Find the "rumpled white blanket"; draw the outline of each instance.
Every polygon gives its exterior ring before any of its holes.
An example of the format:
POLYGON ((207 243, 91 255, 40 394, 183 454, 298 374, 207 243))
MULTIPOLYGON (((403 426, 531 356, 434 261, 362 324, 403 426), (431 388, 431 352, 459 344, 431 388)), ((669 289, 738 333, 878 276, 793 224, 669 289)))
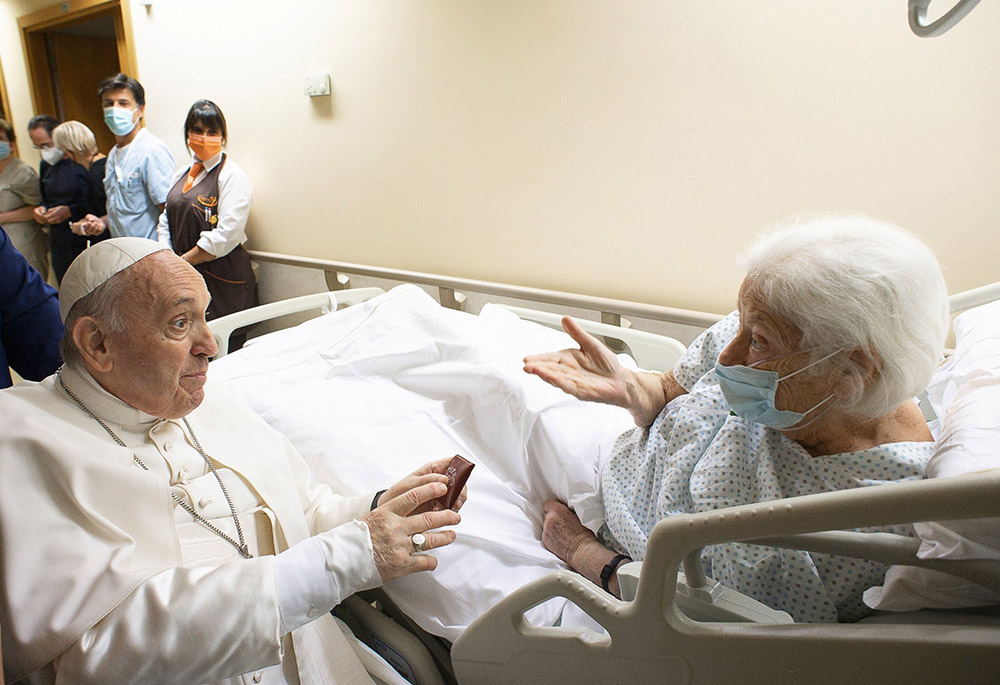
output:
MULTIPOLYGON (((576 400, 521 370, 524 355, 575 346, 566 334, 521 320, 505 310, 488 306, 477 316, 445 309, 416 286, 400 286, 373 300, 254 340, 242 350, 212 363, 211 378, 226 383, 275 428, 286 435, 308 462, 315 478, 348 495, 383 489, 429 460, 460 454, 476 463, 455 544, 435 552, 439 568, 391 582, 385 588, 400 608, 430 632, 452 640, 489 607, 524 584, 564 565, 541 545, 542 501, 553 496, 569 503, 593 531, 603 523, 598 477, 616 436, 634 425, 626 410, 576 400)), ((526 614, 535 625, 551 625, 560 617, 566 601, 553 599, 526 614)))

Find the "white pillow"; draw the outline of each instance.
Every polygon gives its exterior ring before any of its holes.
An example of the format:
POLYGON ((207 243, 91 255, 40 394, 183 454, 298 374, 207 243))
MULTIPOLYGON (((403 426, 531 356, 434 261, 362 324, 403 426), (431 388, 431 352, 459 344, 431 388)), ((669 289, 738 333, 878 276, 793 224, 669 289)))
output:
MULTIPOLYGON (((1000 300, 968 311, 954 320, 956 351, 936 372, 928 388, 927 397, 941 421, 936 450, 927 467, 927 478, 946 477, 1000 468, 1000 300)), ((883 586, 869 589, 863 597, 871 608, 893 611, 905 611, 923 608, 954 608, 1000 604, 1000 594, 974 583, 936 572, 909 566, 893 566, 888 572, 883 586)), ((1000 559, 1000 518, 916 523, 914 528, 922 541, 917 556, 923 559, 1000 559)))

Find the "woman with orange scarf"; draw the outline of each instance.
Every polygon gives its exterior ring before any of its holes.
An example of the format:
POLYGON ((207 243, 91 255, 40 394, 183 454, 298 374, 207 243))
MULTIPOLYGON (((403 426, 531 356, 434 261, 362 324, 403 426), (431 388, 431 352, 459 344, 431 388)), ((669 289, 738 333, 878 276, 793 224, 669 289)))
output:
MULTIPOLYGON (((158 225, 158 239, 195 267, 205 279, 212 300, 206 313, 209 320, 257 305, 256 283, 249 256, 243 246, 247 238, 245 230, 252 197, 252 185, 248 177, 226 154, 227 130, 225 117, 217 105, 209 100, 199 100, 189 109, 184 126, 186 143, 193 155, 193 164, 177 171, 158 225)), ((230 349, 238 349, 246 339, 246 330, 237 330, 231 339, 230 349)))

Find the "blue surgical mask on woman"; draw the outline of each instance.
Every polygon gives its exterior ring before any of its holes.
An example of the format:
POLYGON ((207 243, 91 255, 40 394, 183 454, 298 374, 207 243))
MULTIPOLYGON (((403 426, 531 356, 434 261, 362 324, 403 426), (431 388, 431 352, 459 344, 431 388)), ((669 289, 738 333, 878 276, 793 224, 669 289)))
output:
POLYGON ((104 113, 104 121, 113 134, 120 136, 128 135, 135 127, 137 123, 133 118, 135 110, 133 110, 117 107, 105 107, 103 111, 104 113))
POLYGON ((833 393, 804 412, 776 409, 775 396, 779 382, 795 375, 828 359, 842 350, 836 350, 830 354, 782 377, 775 371, 759 369, 743 365, 726 366, 717 361, 715 367, 720 388, 733 412, 742 419, 777 429, 786 429, 802 421, 806 415, 832 399, 833 393))
POLYGON ((6 159, 10 156, 12 151, 11 144, 6 141, 0 141, 0 160, 6 159))

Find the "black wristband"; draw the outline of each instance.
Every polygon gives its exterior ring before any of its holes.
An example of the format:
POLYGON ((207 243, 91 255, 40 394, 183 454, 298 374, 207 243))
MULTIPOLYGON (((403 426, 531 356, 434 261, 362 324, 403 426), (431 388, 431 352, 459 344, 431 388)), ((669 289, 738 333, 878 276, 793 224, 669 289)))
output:
POLYGON ((632 560, 627 554, 618 554, 605 565, 600 575, 602 589, 606 592, 610 593, 609 583, 612 575, 623 560, 627 560, 631 562, 632 560))
POLYGON ((377 492, 374 497, 370 506, 370 510, 374 511, 373 510, 378 507, 379 500, 383 494, 387 493, 387 489, 384 489, 377 492))

